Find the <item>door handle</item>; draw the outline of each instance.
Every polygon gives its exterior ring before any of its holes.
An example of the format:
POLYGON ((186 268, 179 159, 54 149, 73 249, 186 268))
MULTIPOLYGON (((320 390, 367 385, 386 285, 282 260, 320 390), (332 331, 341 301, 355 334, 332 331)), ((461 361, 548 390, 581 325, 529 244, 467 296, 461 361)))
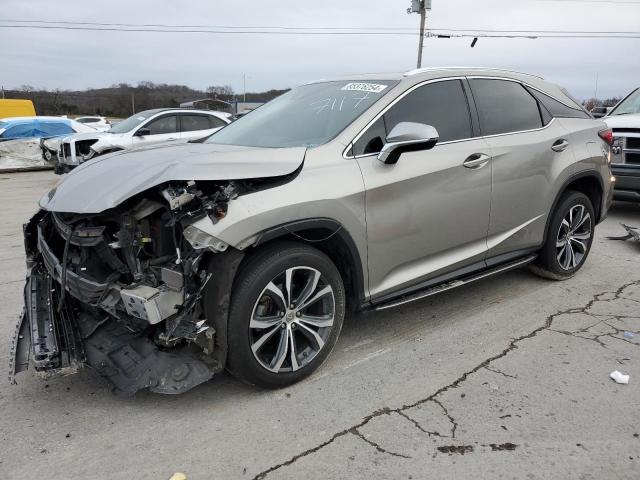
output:
POLYGON ((463 166, 470 169, 478 169, 484 167, 489 161, 491 157, 485 154, 480 153, 476 153, 471 155, 463 162, 463 166))
POLYGON ((568 141, 564 139, 559 139, 552 145, 551 149, 556 152, 561 152, 565 150, 569 145, 568 141))

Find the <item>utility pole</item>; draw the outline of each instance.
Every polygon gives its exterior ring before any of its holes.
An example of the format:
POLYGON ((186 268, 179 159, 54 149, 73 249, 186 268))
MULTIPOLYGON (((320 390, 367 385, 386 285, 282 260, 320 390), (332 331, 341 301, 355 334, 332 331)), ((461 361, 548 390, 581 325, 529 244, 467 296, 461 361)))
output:
POLYGON ((132 114, 135 114, 135 105, 134 94, 132 91, 131 95, 132 109, 132 114))
POLYGON ((431 9, 431 0, 412 0, 411 6, 407 11, 407 13, 420 13, 420 19, 419 42, 418 47, 417 68, 421 68, 422 62, 423 45, 424 41, 425 32, 426 16, 426 11, 431 9))
POLYGON ((244 92, 243 97, 243 102, 246 103, 246 74, 243 73, 243 90, 244 92))

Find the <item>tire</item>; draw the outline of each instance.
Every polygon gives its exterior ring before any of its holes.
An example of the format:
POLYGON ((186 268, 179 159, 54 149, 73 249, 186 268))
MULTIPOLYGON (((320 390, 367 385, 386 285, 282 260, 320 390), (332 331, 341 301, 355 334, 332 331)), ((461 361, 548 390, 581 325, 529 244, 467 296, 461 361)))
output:
POLYGON ((573 191, 566 191, 560 200, 549 225, 545 242, 535 263, 530 268, 536 274, 547 279, 558 280, 564 280, 572 277, 580 269, 587 259, 593 240, 595 225, 595 215, 593 206, 589 198, 584 193, 573 191))
POLYGON ((233 288, 229 314, 227 369, 240 380, 264 388, 281 388, 299 381, 308 376, 325 361, 335 344, 340 333, 345 313, 345 291, 340 273, 330 259, 322 252, 305 244, 290 242, 278 242, 255 252, 245 259, 238 272, 233 288), (287 284, 291 285, 292 301, 288 301, 290 296, 287 284))

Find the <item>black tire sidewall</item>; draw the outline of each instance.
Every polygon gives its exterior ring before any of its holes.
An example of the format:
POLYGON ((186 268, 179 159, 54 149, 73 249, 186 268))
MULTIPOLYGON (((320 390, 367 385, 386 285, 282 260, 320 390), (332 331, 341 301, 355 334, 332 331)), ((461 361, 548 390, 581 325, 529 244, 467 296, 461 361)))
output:
POLYGON ((548 228, 546 241, 544 246, 540 253, 538 265, 551 274, 560 278, 570 278, 583 266, 589 255, 595 233, 595 214, 593 206, 589 198, 584 194, 580 192, 571 191, 564 194, 558 204, 548 228), (587 244, 587 248, 584 256, 582 260, 577 266, 570 270, 566 270, 561 267, 557 259, 556 241, 560 226, 564 218, 571 208, 577 205, 583 205, 587 210, 590 216, 591 228, 591 236, 587 244))
POLYGON ((268 248, 246 260, 239 270, 234 285, 230 306, 228 332, 228 351, 227 368, 236 377, 248 383, 265 388, 278 388, 290 385, 305 378, 318 368, 327 358, 336 342, 341 330, 346 308, 345 290, 339 271, 325 254, 304 244, 295 244, 287 242, 280 247, 268 248), (317 269, 332 286, 334 293, 335 315, 333 328, 323 348, 311 362, 295 372, 273 373, 261 366, 255 358, 251 349, 249 334, 249 324, 254 305, 265 286, 278 275, 287 269, 295 266, 305 266, 317 269))

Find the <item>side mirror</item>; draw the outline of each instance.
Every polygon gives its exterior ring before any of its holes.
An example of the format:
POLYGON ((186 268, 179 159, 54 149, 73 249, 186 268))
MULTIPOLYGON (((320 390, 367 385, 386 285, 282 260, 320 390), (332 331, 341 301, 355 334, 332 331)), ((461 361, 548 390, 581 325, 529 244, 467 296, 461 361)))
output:
POLYGON ((144 127, 139 129, 135 132, 134 136, 142 137, 145 136, 150 135, 151 133, 150 129, 144 127))
POLYGON ((414 122, 399 122, 391 131, 386 139, 386 143, 378 155, 378 160, 386 164, 396 164, 401 154, 406 152, 426 150, 433 148, 437 143, 439 136, 437 130, 432 126, 414 122))

